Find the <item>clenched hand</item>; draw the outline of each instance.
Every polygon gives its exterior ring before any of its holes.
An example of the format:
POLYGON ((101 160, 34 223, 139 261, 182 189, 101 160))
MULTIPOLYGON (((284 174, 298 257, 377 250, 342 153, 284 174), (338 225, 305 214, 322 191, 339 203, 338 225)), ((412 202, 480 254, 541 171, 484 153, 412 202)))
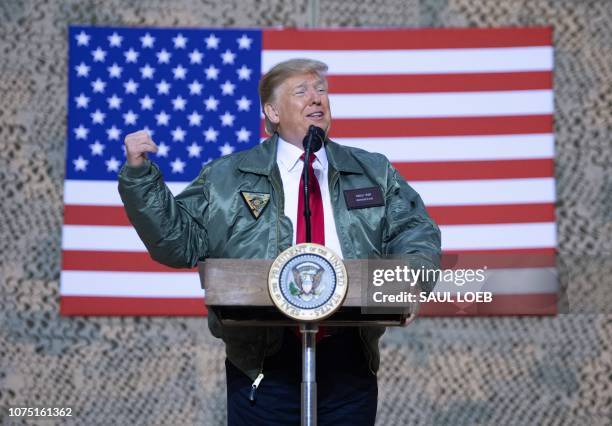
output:
POLYGON ((136 167, 142 165, 147 158, 147 152, 157 152, 158 148, 149 135, 147 131, 142 130, 137 132, 131 133, 126 136, 124 142, 126 150, 127 162, 129 166, 136 167))

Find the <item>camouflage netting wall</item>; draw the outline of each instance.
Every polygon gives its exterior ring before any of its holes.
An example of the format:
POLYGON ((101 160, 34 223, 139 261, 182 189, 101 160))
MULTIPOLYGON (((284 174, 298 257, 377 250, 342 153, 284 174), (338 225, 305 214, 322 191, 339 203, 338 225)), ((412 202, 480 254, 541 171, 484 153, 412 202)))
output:
MULTIPOLYGON (((211 337, 202 318, 59 318, 58 307, 66 106, 67 24, 182 26, 307 26, 311 12, 306 1, 110 0, 106 1, 2 0, 0 4, 0 284, 0 406, 69 406, 75 408, 74 424, 90 425, 101 424, 224 424, 225 394, 222 344, 211 337)), ((611 130, 612 86, 612 0, 543 0, 319 0, 318 6, 320 26, 399 26, 412 27, 554 25, 556 124, 559 244, 565 310, 572 312, 553 318, 529 318, 421 319, 407 329, 389 331, 383 341, 378 424, 383 425, 426 424, 610 424, 612 420, 612 320, 609 297, 612 218, 611 130)), ((6 416, 0 423, 13 424, 6 416)))

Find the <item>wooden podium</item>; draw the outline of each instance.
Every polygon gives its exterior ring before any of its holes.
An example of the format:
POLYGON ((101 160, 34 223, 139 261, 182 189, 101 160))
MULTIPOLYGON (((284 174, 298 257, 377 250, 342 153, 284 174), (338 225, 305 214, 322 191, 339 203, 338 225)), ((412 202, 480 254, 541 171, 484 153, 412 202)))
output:
MULTIPOLYGON (((402 326, 412 321, 416 317, 418 303, 397 313, 372 313, 364 312, 368 282, 368 260, 347 260, 343 262, 347 277, 348 286, 346 295, 342 304, 333 314, 320 322, 299 322, 283 314, 270 298, 268 287, 268 279, 274 260, 248 259, 207 259, 199 265, 200 278, 206 293, 206 304, 225 326, 299 326, 302 338, 301 426, 317 426, 316 346, 316 335, 319 324, 336 327, 341 326, 402 326)), ((261 374, 252 386, 255 391, 264 374, 261 374)))
MULTIPOLYGON (((274 260, 248 259, 208 259, 199 265, 199 272, 202 285, 205 290, 206 304, 208 308, 213 310, 224 326, 295 326, 297 322, 283 315, 273 304, 268 293, 268 273, 274 260)), ((371 313, 365 314, 361 312, 364 307, 364 290, 368 283, 368 275, 367 260, 344 260, 348 278, 348 293, 340 309, 320 324, 330 326, 405 326, 415 318, 417 312, 407 310, 400 314, 371 313)))

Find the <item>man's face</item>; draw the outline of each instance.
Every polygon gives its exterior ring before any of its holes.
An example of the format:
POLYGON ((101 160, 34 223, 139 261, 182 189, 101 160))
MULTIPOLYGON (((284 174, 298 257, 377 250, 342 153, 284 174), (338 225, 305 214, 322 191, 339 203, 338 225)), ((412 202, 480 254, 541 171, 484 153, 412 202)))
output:
POLYGON ((321 128, 327 133, 331 123, 331 117, 327 87, 327 81, 313 73, 293 76, 286 80, 277 88, 275 100, 265 108, 270 120, 278 125, 278 131, 282 138, 300 147, 310 125, 314 125, 321 128))

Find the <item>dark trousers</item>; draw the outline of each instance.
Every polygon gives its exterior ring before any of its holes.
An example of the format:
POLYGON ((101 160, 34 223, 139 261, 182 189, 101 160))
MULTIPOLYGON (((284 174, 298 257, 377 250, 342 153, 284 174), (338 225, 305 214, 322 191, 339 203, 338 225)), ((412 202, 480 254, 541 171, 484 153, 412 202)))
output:
MULTIPOLYGON (((318 425, 352 425, 372 426, 375 422, 378 390, 376 376, 369 370, 356 329, 347 329, 343 333, 325 338, 318 343, 316 356, 318 425)), ((264 377, 257 390, 255 404, 248 401, 252 383, 249 377, 236 368, 230 361, 226 361, 228 426, 284 425, 299 425, 301 405, 301 342, 295 334, 287 329, 281 351, 265 359, 263 369, 264 377)))

